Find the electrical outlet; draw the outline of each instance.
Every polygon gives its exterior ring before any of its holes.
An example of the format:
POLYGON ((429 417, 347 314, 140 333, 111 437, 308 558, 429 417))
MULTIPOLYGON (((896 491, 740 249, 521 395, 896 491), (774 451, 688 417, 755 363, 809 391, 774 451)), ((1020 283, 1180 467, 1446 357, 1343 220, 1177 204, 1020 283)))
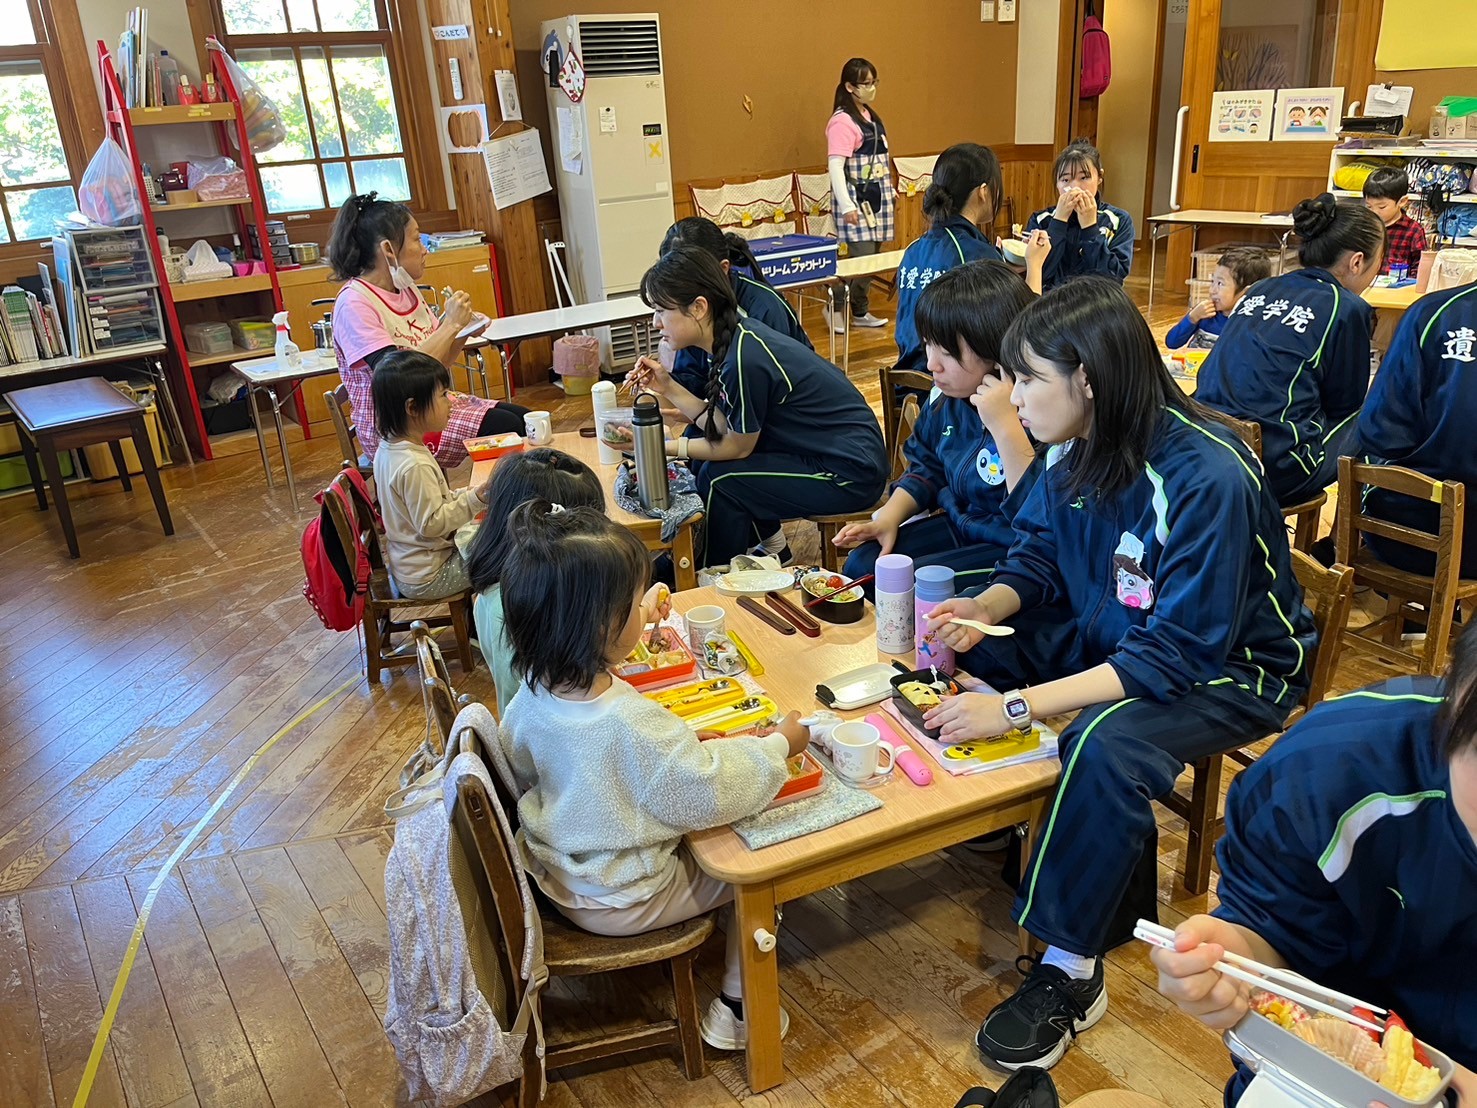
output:
POLYGON ((993 22, 995 19, 995 0, 981 0, 980 5, 980 22, 993 22))

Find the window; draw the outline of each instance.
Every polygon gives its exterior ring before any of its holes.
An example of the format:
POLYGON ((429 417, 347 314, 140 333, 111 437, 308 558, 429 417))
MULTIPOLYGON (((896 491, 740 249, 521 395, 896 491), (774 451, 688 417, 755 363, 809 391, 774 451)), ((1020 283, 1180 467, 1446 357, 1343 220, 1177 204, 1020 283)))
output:
POLYGON ((53 95, 53 87, 62 85, 60 61, 47 15, 39 0, 0 0, 0 213, 0 244, 50 238, 56 220, 77 208, 72 161, 59 126, 64 104, 53 95))
POLYGON ((377 191, 382 198, 412 200, 400 106, 397 98, 387 0, 219 0, 229 48, 244 70, 276 104, 287 132, 287 140, 256 158, 267 206, 274 213, 310 211, 339 207, 350 194, 377 191))

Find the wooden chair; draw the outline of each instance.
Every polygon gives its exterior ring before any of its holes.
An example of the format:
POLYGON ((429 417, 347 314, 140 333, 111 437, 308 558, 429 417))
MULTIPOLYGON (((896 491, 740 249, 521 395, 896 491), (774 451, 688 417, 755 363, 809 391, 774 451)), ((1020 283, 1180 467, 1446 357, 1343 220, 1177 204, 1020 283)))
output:
POLYGON ((469 632, 471 596, 470 589, 447 598, 415 600, 396 596, 385 564, 373 506, 366 502, 341 473, 332 480, 343 487, 355 505, 355 519, 348 518, 337 495, 323 497, 343 547, 347 552, 355 549, 354 533, 359 534, 368 551, 371 573, 362 622, 366 648, 367 674, 371 682, 378 681, 381 669, 418 664, 415 651, 400 653, 392 646, 392 635, 411 630, 411 622, 395 616, 406 609, 423 609, 446 606, 446 614, 418 617, 429 627, 452 627, 456 637, 459 658, 464 672, 470 673, 475 667, 469 632))
POLYGON ((366 480, 373 480, 373 467, 365 459, 356 428, 352 422, 351 411, 347 387, 341 383, 337 387, 324 393, 324 397, 345 464, 355 466, 366 480))
POLYGON ((460 709, 473 702, 470 695, 456 695, 443 654, 425 621, 418 619, 411 622, 410 629, 414 643, 423 688, 427 702, 428 725, 434 725, 440 735, 443 747, 450 738, 454 721, 460 709))
MULTIPOLYGON (((1284 723, 1284 731, 1325 697, 1336 669, 1341 648, 1341 635, 1352 605, 1355 571, 1340 563, 1326 569, 1309 555, 1295 549, 1291 551, 1293 570, 1305 592, 1305 599, 1312 610, 1319 643, 1311 672, 1308 690, 1284 723)), ((1215 844, 1224 830, 1224 818, 1219 813, 1219 791, 1226 757, 1248 767, 1281 732, 1235 750, 1205 758, 1193 763, 1190 796, 1174 792, 1160 799, 1164 805, 1187 822, 1187 845, 1184 863, 1184 883, 1190 893, 1198 895, 1207 891, 1215 844)))
MULTIPOLYGON (((679 1046, 684 1073, 689 1080, 700 1080, 706 1071, 699 1026, 700 1016, 693 969, 698 949, 713 932, 713 920, 705 916, 641 935, 625 937, 601 936, 579 930, 547 907, 541 913, 545 963, 550 977, 585 976, 665 962, 673 986, 674 1018, 546 1046, 544 1060, 548 1070, 672 1044, 679 1046)), ((481 908, 475 922, 490 932, 503 982, 525 985, 517 972, 527 939, 514 871, 518 850, 506 838, 490 806, 499 802, 515 827, 516 806, 504 792, 499 775, 493 772, 497 798, 490 796, 480 780, 470 777, 460 780, 452 821, 472 868, 481 908)), ((519 1108, 531 1108, 539 1102, 540 1086, 533 1034, 529 1036, 518 1100, 519 1108)), ((508 1014, 506 1000, 498 1017, 505 1020, 508 1014)))
MULTIPOLYGON (((1322 511, 1327 501, 1327 492, 1319 492, 1315 498, 1282 509, 1283 516, 1294 520, 1293 548, 1306 553, 1311 553, 1313 545, 1317 540, 1322 511)), ((1258 458, 1262 458, 1262 433, 1260 425, 1254 422, 1240 420, 1223 413, 1217 413, 1220 418, 1234 429, 1258 458)))
POLYGON ((1408 468, 1363 464, 1347 457, 1340 459, 1336 532, 1337 559, 1352 565, 1357 586, 1368 586, 1387 597, 1386 614, 1367 626, 1343 632, 1346 643, 1415 665, 1420 674, 1437 675, 1445 669, 1456 607, 1459 603, 1469 619, 1477 607, 1477 579, 1460 578, 1465 518, 1465 488, 1462 482, 1437 480, 1408 468), (1379 488, 1439 505, 1439 520, 1436 532, 1428 532, 1370 517, 1363 512, 1363 486, 1379 488), (1398 569, 1378 559, 1359 539, 1368 533, 1434 554, 1435 574, 1427 576, 1398 569), (1405 619, 1424 623, 1427 629, 1424 652, 1419 655, 1400 646, 1405 619))
POLYGON ((890 365, 879 367, 880 398, 885 446, 889 457, 896 459, 900 450, 898 439, 898 427, 900 416, 900 406, 897 396, 897 388, 920 390, 926 394, 934 387, 930 373, 914 370, 902 370, 890 365))
MULTIPOLYGON (((890 493, 886 490, 875 507, 864 513, 849 513, 808 517, 816 525, 819 533, 820 556, 823 567, 832 572, 838 571, 841 563, 840 554, 833 541, 837 533, 848 524, 866 519, 889 499, 890 493)), ((906 470, 906 461, 901 448, 910 436, 920 410, 917 395, 909 394, 902 404, 898 425, 895 431, 896 445, 891 454, 893 463, 892 476, 894 481, 906 470)))

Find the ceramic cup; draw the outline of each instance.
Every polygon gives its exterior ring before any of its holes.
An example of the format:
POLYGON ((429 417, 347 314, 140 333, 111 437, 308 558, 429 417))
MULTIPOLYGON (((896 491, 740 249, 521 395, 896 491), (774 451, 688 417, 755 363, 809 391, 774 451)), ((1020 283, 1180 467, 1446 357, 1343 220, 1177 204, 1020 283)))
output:
POLYGON ((551 413, 547 411, 530 411, 525 416, 525 427, 528 444, 532 446, 547 446, 551 444, 553 439, 551 413))
POLYGON ((688 644, 694 655, 700 659, 703 655, 704 644, 711 638, 720 637, 726 635, 726 613, 722 607, 715 605, 700 605, 687 612, 688 644))
POLYGON ((869 723, 858 721, 849 721, 836 726, 831 730, 828 743, 834 768, 843 780, 854 785, 863 784, 875 776, 888 774, 893 770, 894 757, 892 747, 882 743, 878 729, 869 723))

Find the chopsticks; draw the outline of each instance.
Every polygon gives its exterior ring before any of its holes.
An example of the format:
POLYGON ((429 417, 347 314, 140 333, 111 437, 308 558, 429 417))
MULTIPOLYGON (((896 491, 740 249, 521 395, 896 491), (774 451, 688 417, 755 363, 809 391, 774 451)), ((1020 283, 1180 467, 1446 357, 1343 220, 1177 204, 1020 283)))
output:
POLYGON ((810 616, 780 594, 772 591, 766 594, 766 600, 770 607, 792 623, 802 633, 811 638, 818 638, 820 634, 820 625, 810 616))
MULTIPOLYGON (((1387 1010, 1318 984, 1294 972, 1267 965, 1226 950, 1224 958, 1215 964, 1215 968, 1225 975, 1276 994, 1312 1010, 1341 1019, 1362 1028, 1383 1034, 1383 1027, 1330 1004, 1328 1000, 1341 1002, 1352 1008, 1361 1007, 1375 1014, 1385 1014, 1387 1010), (1318 1000, 1308 996, 1299 989, 1317 992, 1328 999, 1318 1000)), ((1172 951, 1176 949, 1174 931, 1140 918, 1134 930, 1135 937, 1153 946, 1172 951)))
POLYGON ((808 609, 851 589, 872 581, 875 575, 868 574, 823 595, 808 601, 803 606, 808 609))
POLYGON ((787 635, 793 635, 796 629, 788 622, 773 614, 748 596, 740 596, 738 600, 738 605, 781 633, 787 635))

